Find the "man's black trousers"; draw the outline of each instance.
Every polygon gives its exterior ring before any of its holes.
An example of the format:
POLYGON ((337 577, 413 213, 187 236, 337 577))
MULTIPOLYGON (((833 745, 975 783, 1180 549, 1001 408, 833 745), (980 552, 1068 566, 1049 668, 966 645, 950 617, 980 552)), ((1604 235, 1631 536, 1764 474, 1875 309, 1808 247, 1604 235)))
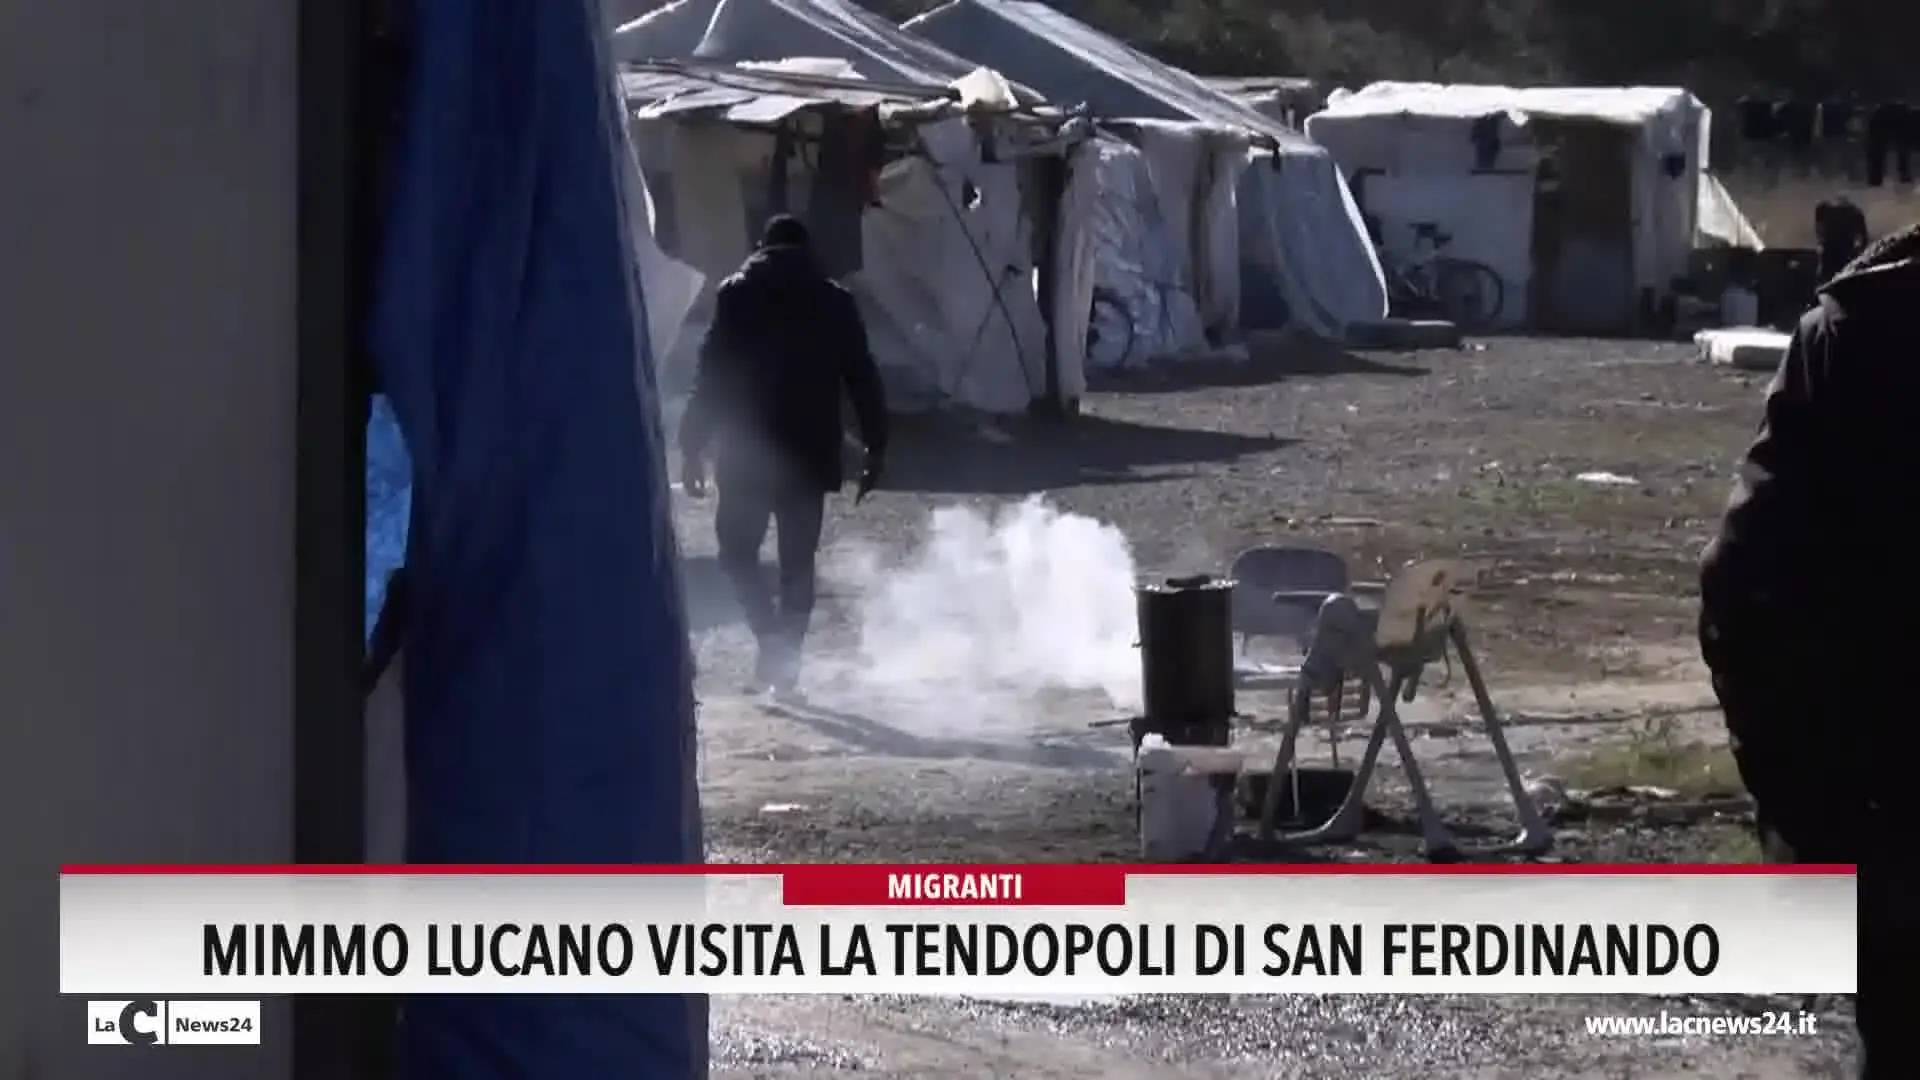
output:
POLYGON ((816 597, 817 557, 821 538, 826 495, 820 486, 743 470, 738 474, 717 476, 716 536, 720 566, 730 581, 760 649, 756 681, 790 686, 797 677, 801 649, 808 629, 816 597), (761 569, 760 552, 770 525, 776 534, 777 579, 771 584, 761 569))

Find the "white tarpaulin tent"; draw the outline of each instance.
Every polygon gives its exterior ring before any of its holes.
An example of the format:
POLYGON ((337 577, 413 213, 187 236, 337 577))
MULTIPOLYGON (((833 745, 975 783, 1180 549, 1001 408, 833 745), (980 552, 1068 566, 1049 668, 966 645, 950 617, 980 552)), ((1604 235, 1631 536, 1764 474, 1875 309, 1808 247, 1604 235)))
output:
POLYGON ((1703 248, 1718 247, 1742 248, 1758 251, 1765 248, 1764 242, 1733 196, 1713 173, 1702 171, 1700 179, 1699 209, 1696 224, 1695 246, 1703 248))
MULTIPOLYGON (((1068 152, 1075 137, 1060 121, 1015 108, 1003 81, 971 67, 958 85, 883 83, 857 78, 852 61, 815 58, 748 65, 694 61, 629 69, 626 86, 647 179, 666 193, 662 230, 677 261, 692 267, 708 288, 739 265, 752 246, 757 195, 767 191, 782 127, 795 147, 819 138, 829 115, 876 108, 896 150, 878 174, 878 203, 840 219, 846 236, 825 235, 816 220, 816 241, 856 247, 861 267, 845 279, 860 304, 895 409, 956 405, 993 413, 1021 412, 1042 399, 1068 405, 1084 391, 1083 364, 1072 335, 1057 336, 1052 351, 1036 288, 1038 245, 1027 201, 1033 157, 1068 152)), ((784 191, 790 207, 809 207, 816 177, 803 151, 789 155, 784 191)), ((683 364, 705 330, 697 315, 682 329, 667 365, 683 364)), ((1058 265, 1071 269, 1075 227, 1061 220, 1058 265)), ((722 0, 721 10, 771 2, 791 14, 793 0, 722 0)), ((823 52, 833 41, 801 37, 795 48, 823 52)))
POLYGON ((1412 249, 1414 224, 1433 222, 1453 238, 1446 254, 1484 263, 1502 278, 1505 300, 1496 325, 1575 331, 1627 330, 1683 277, 1704 216, 1712 231, 1740 233, 1744 225, 1736 210, 1731 224, 1707 169, 1710 112, 1686 90, 1674 88, 1518 88, 1378 82, 1354 93, 1337 93, 1305 124, 1309 136, 1329 149, 1349 177, 1366 213, 1378 220, 1388 255, 1403 257, 1412 249))
POLYGON ((1248 146, 1245 132, 1191 123, 1139 121, 1110 129, 1075 150, 1067 187, 1068 212, 1089 221, 1089 272, 1075 280, 1081 290, 1071 299, 1087 324, 1086 364, 1090 370, 1115 371, 1173 359, 1216 357, 1238 327, 1241 292, 1235 189, 1248 146))
POLYGON ((1246 132, 1265 144, 1243 157, 1237 183, 1241 321, 1252 326, 1272 321, 1270 297, 1284 305, 1292 323, 1323 336, 1339 338, 1350 324, 1380 319, 1387 309, 1382 273, 1352 198, 1329 153, 1283 125, 1214 90, 1195 76, 1162 63, 1043 4, 1026 0, 954 0, 904 24, 906 30, 1032 87, 1063 107, 1084 104, 1099 118, 1181 121, 1246 132))
MULTIPOLYGON (((1211 182, 1228 170, 1214 159, 1242 161, 1248 145, 1244 136, 1150 124, 1129 141, 1101 136, 1072 151, 1073 168, 1061 198, 1060 219, 1071 230, 1056 259, 1051 310, 1056 351, 1084 359, 1073 366, 1122 367, 1172 355, 1207 353, 1211 339, 1237 326, 1239 299, 1233 185, 1211 182), (1187 226, 1195 219, 1227 225, 1227 234, 1187 226), (1076 245, 1092 247, 1090 256, 1075 259, 1076 245), (1197 215, 1191 207, 1196 198, 1205 204, 1197 215), (1153 148, 1152 165, 1142 146, 1153 148)), ((616 49, 626 60, 696 55, 724 60, 767 61, 789 56, 830 56, 864 78, 942 85, 978 66, 859 8, 833 0, 677 0, 617 30, 616 49)), ((910 201, 910 187, 896 189, 887 211, 896 217, 910 201)), ((1019 96, 1033 101, 1033 92, 1016 87, 1019 96)), ((884 289, 876 279, 865 287, 884 289)))

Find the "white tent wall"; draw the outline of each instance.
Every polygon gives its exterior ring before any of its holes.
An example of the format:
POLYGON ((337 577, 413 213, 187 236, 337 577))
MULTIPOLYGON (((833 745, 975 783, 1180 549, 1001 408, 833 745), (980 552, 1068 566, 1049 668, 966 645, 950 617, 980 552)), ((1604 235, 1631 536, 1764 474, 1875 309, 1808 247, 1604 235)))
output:
POLYGON ((1189 124, 1154 122, 1116 126, 1126 137, 1108 133, 1078 149, 1073 161, 1068 201, 1087 218, 1092 270, 1090 286, 1078 317, 1092 324, 1087 366, 1101 370, 1133 368, 1168 359, 1218 355, 1215 346, 1231 336, 1237 325, 1240 279, 1234 181, 1246 145, 1243 136, 1189 124))
POLYGON ((1055 356, 1080 358, 1079 364, 1061 364, 1062 372, 1071 367, 1074 389, 1062 395, 1074 401, 1083 395, 1087 377, 1097 366, 1092 318, 1095 290, 1099 287, 1109 234, 1102 218, 1111 211, 1103 172, 1103 157, 1117 147, 1131 150, 1117 140, 1099 136, 1081 142, 1068 154, 1066 182, 1057 207, 1050 317, 1055 356))
MULTIPOLYGON (((876 360, 886 376, 891 406, 906 411, 950 404, 1000 414, 1022 411, 1047 392, 1047 332, 1035 289, 1034 226, 1023 204, 1017 159, 1010 153, 989 162, 973 126, 958 117, 918 128, 923 155, 895 161, 881 175, 881 203, 861 216, 862 269, 845 282, 861 304, 876 360)), ((765 184, 776 137, 765 131, 697 121, 637 121, 642 141, 667 147, 665 172, 672 177, 673 234, 682 239, 669 265, 701 277, 709 289, 739 266, 756 239, 748 235, 747 190, 765 184)), ((690 311, 663 366, 669 371, 683 371, 704 332, 701 302, 689 301, 690 311)), ((788 205, 806 206, 811 173, 799 167, 789 174, 788 205)), ((1077 362, 1061 361, 1061 393, 1076 398, 1083 383, 1077 362)), ((819 117, 802 113, 793 118, 804 136, 819 117)))
POLYGON ((1696 247, 1716 246, 1764 250, 1765 243, 1732 196, 1712 173, 1702 174, 1698 214, 1696 222, 1696 247))
POLYGON ((279 864, 292 861, 296 347, 296 4, 279 0, 209 0, 191 5, 70 2, 5 5, 0 22, 0 135, 8 148, 7 197, 0 201, 0 261, 11 267, 0 300, 0 448, 12 466, 0 478, 0 694, 6 719, 0 726, 0 927, 0 1074, 21 1080, 281 1080, 291 1072, 288 1002, 267 1002, 262 1048, 144 1050, 86 1046, 83 1002, 58 995, 57 870, 63 862, 279 864), (138 72, 137 92, 103 72, 138 72))
POLYGON ((1309 152, 1296 144, 1282 144, 1276 149, 1250 149, 1236 177, 1242 265, 1242 322, 1250 329, 1276 329, 1282 322, 1337 341, 1349 325, 1381 319, 1387 312, 1382 269, 1372 244, 1366 241, 1360 208, 1329 152, 1315 145, 1309 152), (1287 310, 1274 314, 1259 309, 1266 278, 1287 310), (1363 242, 1355 246, 1356 230, 1363 242))
POLYGON ((864 267, 847 282, 863 308, 872 347, 887 379, 890 401, 902 410, 957 405, 997 414, 1023 411, 1047 392, 1047 333, 1035 286, 1033 225, 1024 208, 1018 166, 1010 160, 987 161, 973 129, 964 119, 951 119, 919 128, 923 157, 894 162, 881 175, 881 205, 862 215, 864 267))
MULTIPOLYGON (((894 406, 910 409, 936 401, 1000 413, 1024 409, 1047 391, 1047 322, 1039 309, 1032 228, 1019 188, 1019 169, 1003 156, 989 164, 976 141, 941 133, 968 131, 961 126, 923 129, 925 140, 942 145, 933 175, 925 174, 926 165, 894 167, 883 176, 883 206, 862 215, 864 271, 848 281, 867 316, 876 357, 888 370, 894 406), (967 210, 967 184, 982 197, 967 210)), ((619 30, 617 52, 622 58, 696 59, 733 64, 790 64, 802 58, 840 62, 843 77, 943 87, 970 80, 978 65, 906 32, 848 0, 680 0, 619 30), (685 42, 694 25, 705 25, 697 44, 685 42)), ((731 203, 742 191, 737 184, 691 192, 679 177, 719 175, 725 170, 673 163, 687 154, 676 124, 634 124, 638 157, 646 174, 666 191, 679 258, 707 277, 708 290, 733 267, 686 257, 687 229, 717 229, 720 237, 691 241, 710 253, 738 249, 733 265, 747 254, 731 211, 709 203, 731 203)), ((1052 340, 1058 393, 1070 402, 1084 389, 1084 333, 1059 335, 1052 340)), ((1071 235, 1086 219, 1060 214, 1056 223, 1054 294, 1073 294, 1069 258, 1085 240, 1071 235)), ((696 301, 663 365, 682 364, 702 333, 703 303, 696 301)), ((762 162, 772 150, 772 139, 742 132, 739 153, 762 162)), ((1033 101, 1032 92, 1014 85, 1015 97, 1033 101)))
POLYGON ((640 161, 640 153, 630 125, 622 181, 629 219, 633 224, 634 253, 642 283, 650 348, 648 353, 657 369, 661 368, 680 336, 688 315, 708 278, 690 265, 666 254, 657 241, 660 211, 648 187, 640 161))
MULTIPOLYGON (((1037 296, 1032 222, 1021 201, 1018 164, 987 161, 963 125, 924 131, 925 141, 943 146, 930 176, 924 164, 895 167, 883 175, 883 205, 862 216, 862 272, 848 282, 867 316, 877 358, 887 371, 895 408, 941 402, 1001 413, 1026 408, 1046 392, 1046 324, 1037 296), (982 198, 966 210, 968 183, 982 198)), ((802 57, 842 62, 851 78, 942 87, 969 80, 977 66, 847 0, 676 0, 677 4, 622 28, 619 56, 749 63, 790 63, 802 57), (704 21, 705 32, 683 55, 688 29, 704 21)), ((668 190, 676 240, 703 226, 719 229, 721 240, 692 240, 711 251, 735 247, 732 212, 708 204, 735 199, 740 186, 691 193, 678 177, 712 174, 712 168, 665 164, 686 150, 663 130, 679 125, 635 125, 640 164, 668 190)), ((1085 362, 1072 334, 1055 335, 1057 392, 1076 401, 1085 383, 1085 362)), ((696 302, 665 363, 681 363, 700 338, 702 303, 696 302)), ((733 267, 709 265, 680 253, 711 285, 733 267)), ((1057 253, 1074 251, 1075 238, 1055 236, 1055 275, 1070 264, 1057 253)), ((773 140, 748 136, 745 153, 767 156, 773 140)), ((1033 100, 1030 90, 1012 85, 1017 98, 1033 100)), ((1063 214, 1055 232, 1076 227, 1063 214)), ((744 239, 732 263, 746 256, 744 239)), ((1074 292, 1056 280, 1053 292, 1074 292)))
POLYGON ((1382 246, 1390 259, 1403 260, 1414 254, 1416 223, 1436 223, 1452 237, 1447 254, 1484 263, 1502 278, 1505 301, 1493 328, 1517 328, 1527 325, 1533 263, 1532 238, 1535 174, 1540 159, 1520 114, 1499 114, 1499 157, 1485 164, 1476 160, 1470 134, 1475 118, 1407 113, 1349 123, 1331 110, 1308 119, 1308 126, 1346 170, 1365 211, 1380 220, 1382 246))
POLYGON ((1412 223, 1435 222, 1452 235, 1446 254, 1482 263, 1499 275, 1502 285, 1502 308, 1484 329, 1518 329, 1528 326, 1532 318, 1534 178, 1531 173, 1490 172, 1477 174, 1437 175, 1382 174, 1367 178, 1364 191, 1369 211, 1378 215, 1382 223, 1383 245, 1391 258, 1407 259, 1416 247, 1412 223))
POLYGON ((1162 207, 1177 250, 1187 253, 1188 273, 1201 325, 1216 343, 1237 327, 1240 306, 1239 239, 1235 182, 1246 143, 1243 133, 1193 124, 1137 123, 1138 138, 1157 188, 1162 192, 1162 207))
MULTIPOLYGON (((1335 99, 1305 122, 1309 136, 1329 150, 1351 181, 1366 212, 1380 219, 1389 256, 1403 258, 1411 251, 1413 222, 1434 222, 1454 237, 1447 254, 1484 262, 1504 279, 1506 301, 1499 322, 1508 326, 1528 325, 1537 314, 1528 307, 1535 288, 1535 177, 1542 158, 1536 138, 1558 122, 1615 125, 1632 140, 1626 178, 1630 223, 1618 242, 1630 250, 1630 279, 1619 287, 1661 299, 1671 294, 1673 281, 1685 273, 1700 214, 1710 118, 1709 110, 1684 90, 1668 88, 1527 88, 1396 83, 1378 83, 1335 99), (1473 135, 1483 118, 1496 118, 1499 153, 1491 160, 1479 160, 1473 135), (1669 156, 1683 159, 1679 175, 1668 174, 1669 156)), ((1585 284, 1604 293, 1614 285, 1591 279, 1585 284)))
MULTIPOLYGON (((1101 120, 1162 120, 1238 129, 1275 142, 1282 157, 1281 182, 1265 177, 1240 183, 1236 205, 1250 220, 1241 222, 1239 246, 1243 260, 1258 269, 1258 284, 1283 291, 1280 300, 1301 328, 1324 337, 1342 338, 1348 325, 1381 319, 1388 309, 1383 274, 1342 176, 1327 152, 1280 123, 1215 90, 1191 74, 1165 64, 1042 3, 1031 0, 953 0, 903 24, 905 30, 1001 72, 1062 105, 1086 104, 1101 120)), ((1242 282, 1243 310, 1262 301, 1252 282, 1242 282)))
POLYGON ((1206 340, 1197 302, 1193 299, 1191 251, 1178 243, 1169 229, 1164 197, 1157 187, 1145 152, 1118 138, 1101 137, 1078 149, 1069 183, 1069 202, 1089 220, 1091 271, 1078 321, 1084 324, 1086 364, 1092 370, 1113 371, 1144 366, 1159 359, 1202 348, 1206 340))

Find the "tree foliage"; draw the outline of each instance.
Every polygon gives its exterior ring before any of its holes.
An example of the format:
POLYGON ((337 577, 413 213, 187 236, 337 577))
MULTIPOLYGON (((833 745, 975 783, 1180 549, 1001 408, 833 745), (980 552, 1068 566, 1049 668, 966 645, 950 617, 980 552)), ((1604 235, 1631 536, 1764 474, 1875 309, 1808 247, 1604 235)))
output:
MULTIPOLYGON (((1920 20, 1881 0, 1345 0, 1335 6, 1308 0, 1053 0, 1055 6, 1162 59, 1205 75, 1304 76, 1351 87, 1379 79, 1477 81, 1520 83, 1685 85, 1705 97, 1723 100, 1751 92, 1825 95, 1852 92, 1875 98, 1903 94, 1920 72, 1904 53, 1910 36, 1891 24, 1920 20)), ((934 6, 933 0, 868 0, 870 6, 897 20, 934 6)))
MULTIPOLYGON (((1682 85, 1714 103, 1751 93, 1823 96, 1850 93, 1870 99, 1920 95, 1920 68, 1911 55, 1920 16, 1889 0, 1338 0, 1050 0, 1055 6, 1164 60, 1204 75, 1305 76, 1336 85, 1356 86, 1380 79, 1500 82, 1513 84, 1682 85)), ((891 19, 903 20, 937 5, 940 0, 858 0, 891 19)), ((608 0, 620 22, 660 6, 666 0, 608 0)))

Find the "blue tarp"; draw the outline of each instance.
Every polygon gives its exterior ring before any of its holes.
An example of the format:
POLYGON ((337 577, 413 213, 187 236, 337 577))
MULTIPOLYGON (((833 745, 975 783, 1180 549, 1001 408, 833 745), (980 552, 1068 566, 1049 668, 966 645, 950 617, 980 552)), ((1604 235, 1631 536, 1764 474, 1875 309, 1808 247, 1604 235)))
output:
MULTIPOLYGON (((372 350, 406 450, 383 418, 371 433, 370 508, 370 555, 386 563, 404 529, 411 600, 405 633, 409 861, 465 864, 680 863, 700 860, 690 661, 655 400, 636 268, 627 239, 618 169, 624 136, 595 0, 419 0, 409 118, 397 158, 372 331, 372 350), (405 511, 406 451, 411 451, 411 512, 405 511)), ((408 1080, 685 1080, 706 1075, 705 999, 661 997, 440 997, 408 1001, 402 1019, 401 1068, 408 1080)))
POLYGON ((383 395, 375 399, 367 431, 365 632, 371 635, 385 596, 388 576, 403 562, 408 523, 411 465, 391 404, 383 395))

